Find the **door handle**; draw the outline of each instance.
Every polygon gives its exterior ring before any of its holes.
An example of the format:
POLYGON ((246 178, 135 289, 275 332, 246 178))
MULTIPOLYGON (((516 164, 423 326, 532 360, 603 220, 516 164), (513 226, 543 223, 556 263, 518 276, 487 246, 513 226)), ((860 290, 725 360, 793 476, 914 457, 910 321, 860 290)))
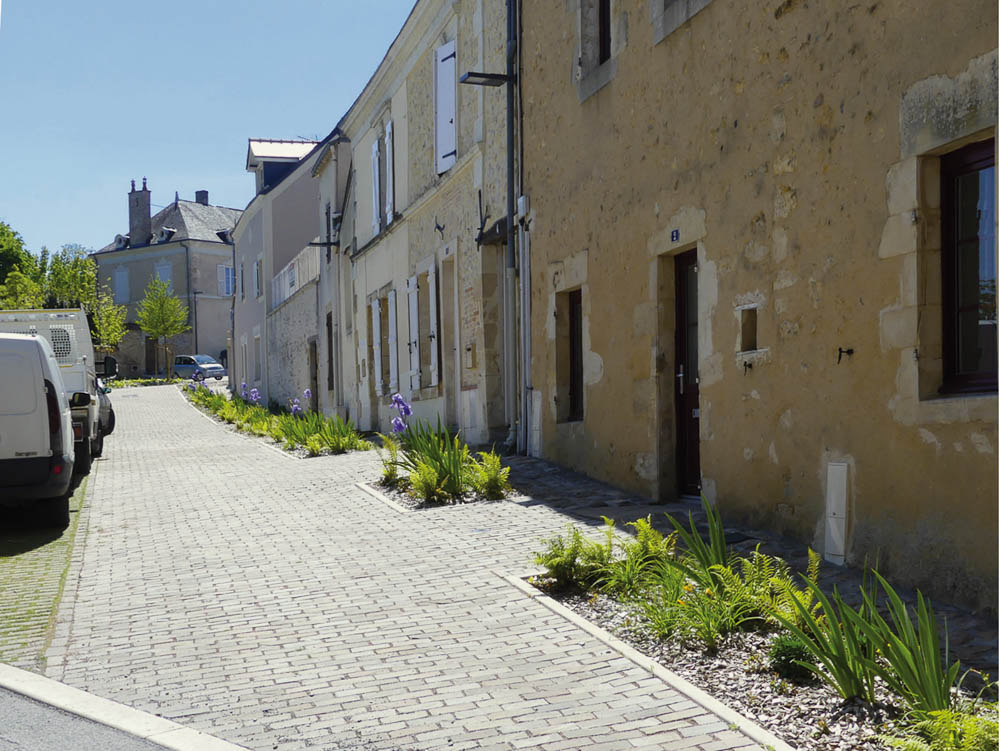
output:
POLYGON ((675 376, 679 381, 679 393, 683 396, 684 390, 684 366, 682 362, 679 366, 679 371, 675 376))

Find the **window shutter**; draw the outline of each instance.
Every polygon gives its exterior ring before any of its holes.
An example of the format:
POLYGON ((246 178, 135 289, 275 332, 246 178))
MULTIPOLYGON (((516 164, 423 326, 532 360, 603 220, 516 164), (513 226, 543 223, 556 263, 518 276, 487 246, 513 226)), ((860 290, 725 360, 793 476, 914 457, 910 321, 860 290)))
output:
POLYGON ((393 124, 391 120, 386 124, 385 143, 386 164, 385 209, 387 226, 392 223, 394 215, 394 175, 393 124))
POLYGON ((226 280, 227 282, 227 266, 219 264, 221 265, 217 265, 217 274, 218 296, 225 296, 227 287, 226 280))
POLYGON ((158 279, 163 282, 169 287, 172 286, 172 268, 169 262, 156 263, 155 272, 158 279))
POLYGON ((395 393, 398 391, 398 362, 397 337, 396 294, 395 290, 390 290, 388 294, 388 336, 389 358, 389 393, 395 393))
POLYGON ((381 396, 384 392, 384 383, 382 377, 382 352, 381 329, 381 319, 380 302, 378 298, 374 298, 371 303, 372 317, 372 339, 373 361, 371 369, 374 380, 375 393, 381 396))
POLYGON ((256 261, 254 264, 253 273, 253 280, 254 296, 259 298, 260 294, 260 281, 259 276, 260 266, 260 262, 256 261))
POLYGON ((438 351, 438 319, 436 265, 432 265, 428 273, 428 299, 429 323, 430 331, 428 336, 430 349, 430 386, 437 386, 439 381, 438 351))
POLYGON ((379 148, 378 139, 376 138, 372 146, 371 164, 372 168, 372 197, 373 203, 372 226, 373 236, 378 235, 380 227, 380 214, 381 210, 379 197, 380 193, 379 170, 379 148))
POLYGON ((407 281, 408 298, 409 340, 408 345, 410 361, 410 383, 411 393, 420 390, 420 368, 418 290, 417 277, 413 276, 407 281))
POLYGON ((128 272, 127 268, 115 269, 114 278, 114 293, 115 303, 119 304, 129 302, 129 293, 128 272))
POLYGON ((436 165, 438 175, 445 172, 456 162, 457 156, 456 125, 456 72, 457 68, 456 45, 454 40, 437 48, 435 59, 436 64, 435 79, 436 165))

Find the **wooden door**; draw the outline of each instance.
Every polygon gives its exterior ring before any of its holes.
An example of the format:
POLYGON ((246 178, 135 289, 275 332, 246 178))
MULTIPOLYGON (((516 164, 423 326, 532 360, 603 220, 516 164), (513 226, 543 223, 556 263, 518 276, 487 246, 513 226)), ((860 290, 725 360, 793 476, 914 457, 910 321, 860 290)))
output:
POLYGON ((698 270, 695 250, 677 256, 675 260, 676 300, 676 314, 675 396, 677 427, 677 464, 679 493, 683 495, 701 495, 701 485, 699 437, 698 319, 697 276, 698 270))

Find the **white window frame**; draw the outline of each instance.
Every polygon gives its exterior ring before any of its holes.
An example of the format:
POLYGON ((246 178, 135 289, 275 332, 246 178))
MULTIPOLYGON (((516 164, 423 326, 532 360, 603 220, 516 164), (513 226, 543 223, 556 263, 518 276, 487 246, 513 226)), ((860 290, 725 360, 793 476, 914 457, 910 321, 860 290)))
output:
POLYGON ((168 261, 160 261, 155 264, 154 271, 156 278, 166 283, 168 287, 172 289, 172 264, 168 261))

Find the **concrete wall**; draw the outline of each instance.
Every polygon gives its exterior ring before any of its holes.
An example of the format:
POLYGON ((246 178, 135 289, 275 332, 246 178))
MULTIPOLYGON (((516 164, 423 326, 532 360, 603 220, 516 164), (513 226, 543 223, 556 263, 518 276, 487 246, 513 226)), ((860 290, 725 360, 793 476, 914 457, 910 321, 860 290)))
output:
POLYGON ((701 490, 728 516, 766 525, 825 548, 827 465, 847 464, 847 560, 880 557, 882 568, 901 581, 977 605, 997 605, 997 395, 937 399, 918 381, 926 344, 933 361, 933 342, 920 334, 921 304, 929 306, 921 260, 933 246, 934 227, 912 219, 933 216, 934 177, 922 176, 941 151, 993 132, 996 116, 996 8, 980 0, 962 0, 943 15, 929 6, 895 0, 874 5, 679 3, 667 8, 701 9, 691 18, 668 19, 660 2, 617 0, 613 5, 613 59, 599 69, 581 70, 580 3, 524 3, 525 190, 531 197, 533 375, 542 455, 647 496, 676 497, 674 396, 673 257, 686 249, 698 251, 701 490), (556 422, 556 293, 575 287, 582 290, 585 418, 576 424, 556 422), (757 350, 741 352, 741 310, 757 307, 757 350), (837 362, 839 348, 855 351, 837 362))

